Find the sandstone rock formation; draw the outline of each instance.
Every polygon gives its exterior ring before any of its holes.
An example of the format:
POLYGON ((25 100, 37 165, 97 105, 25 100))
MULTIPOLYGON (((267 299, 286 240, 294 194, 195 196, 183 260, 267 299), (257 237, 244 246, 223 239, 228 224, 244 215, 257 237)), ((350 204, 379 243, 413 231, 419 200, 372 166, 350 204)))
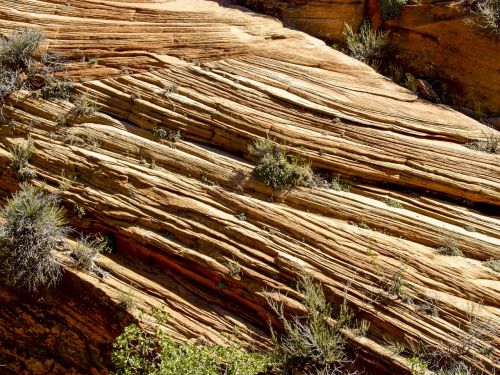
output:
POLYGON ((328 41, 343 41, 342 32, 346 23, 357 29, 364 17, 369 18, 374 26, 391 32, 391 44, 396 50, 392 57, 408 71, 412 71, 417 76, 433 80, 440 89, 442 96, 449 102, 458 107, 466 107, 479 114, 498 114, 500 110, 499 84, 500 80, 500 48, 498 38, 487 31, 473 25, 474 18, 461 2, 428 1, 408 4, 402 8, 399 16, 384 22, 381 18, 379 1, 375 0, 356 2, 302 1, 241 0, 236 2, 279 18, 288 26, 301 30, 328 41))
MULTIPOLYGON (((429 104, 357 61, 300 32, 287 29, 270 17, 204 0, 144 1, 140 2, 73 0, 4 0, 0 5, 0 31, 4 36, 29 25, 41 28, 48 37, 43 47, 68 59, 68 74, 78 82, 76 90, 93 98, 100 106, 99 112, 83 119, 69 119, 63 127, 58 120, 75 105, 59 99, 41 100, 24 91, 11 94, 4 107, 5 122, 0 128, 0 196, 4 199, 18 187, 16 177, 10 166, 10 149, 31 137, 35 147, 30 162, 38 177, 34 183, 54 192, 62 181, 70 182, 61 194, 72 226, 82 232, 98 232, 113 237, 115 250, 99 257, 98 265, 110 274, 104 279, 73 269, 67 253, 58 254, 68 273, 53 299, 62 301, 49 309, 18 300, 12 291, 1 289, 0 335, 0 366, 9 373, 106 373, 110 344, 131 316, 117 311, 109 299, 119 302, 124 293, 134 299, 134 311, 162 304, 172 318, 166 328, 178 340, 201 338, 221 343, 221 335, 239 327, 241 341, 261 347, 270 345, 267 322, 272 316, 265 299, 285 292, 287 310, 301 312, 301 296, 290 287, 304 270, 322 282, 331 301, 340 302, 344 294, 356 315, 372 323, 366 338, 346 332, 350 348, 357 354, 359 368, 370 373, 410 374, 410 363, 386 348, 389 341, 429 347, 442 343, 460 345, 469 333, 470 310, 482 325, 499 329, 500 275, 483 264, 487 259, 500 257, 500 156, 465 148, 464 143, 485 138, 489 128, 449 108, 429 104), (277 193, 252 177, 253 165, 247 154, 247 146, 256 138, 271 137, 297 154, 310 158, 317 172, 329 179, 339 174, 353 186, 348 192, 325 187, 293 189, 277 193), (452 257, 438 253, 436 248, 453 242, 466 257, 452 257), (181 132, 182 139, 173 143, 154 136, 157 129, 181 132), (386 292, 397 278, 404 286, 405 298, 386 292), (62 332, 74 338, 70 346, 56 339, 62 332), (242 271, 232 272, 229 264, 238 264, 242 271), (75 346, 90 348, 79 353, 75 346), (36 351, 45 343, 45 352, 36 351)), ((473 369, 484 374, 499 370, 500 342, 491 329, 463 358, 473 369)))

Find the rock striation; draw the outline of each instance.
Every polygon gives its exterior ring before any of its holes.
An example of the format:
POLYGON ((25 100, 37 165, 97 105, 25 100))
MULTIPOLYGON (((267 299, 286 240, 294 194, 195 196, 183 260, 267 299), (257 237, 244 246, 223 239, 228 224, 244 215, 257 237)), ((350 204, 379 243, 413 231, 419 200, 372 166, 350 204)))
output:
POLYGON ((409 362, 387 349, 390 341, 432 347, 440 344, 459 345, 468 334, 471 310, 480 323, 491 328, 463 359, 477 372, 487 374, 499 369, 500 343, 492 328, 500 328, 500 275, 483 263, 500 257, 500 156, 465 148, 466 143, 500 133, 458 112, 423 101, 361 63, 303 33, 284 28, 278 20, 239 8, 202 0, 146 1, 62 1, 4 0, 0 6, 0 33, 5 35, 28 26, 38 26, 47 36, 43 48, 67 58, 69 76, 77 80, 76 91, 97 101, 100 111, 84 118, 69 119, 63 127, 59 120, 75 106, 61 99, 40 100, 24 90, 11 94, 3 108, 4 123, 0 128, 0 195, 4 201, 18 186, 11 164, 11 147, 25 143, 29 133, 35 146, 29 163, 39 177, 33 182, 52 192, 63 182, 71 181, 61 193, 71 225, 82 232, 97 232, 112 237, 115 250, 98 258, 98 265, 109 273, 105 278, 74 270, 68 252, 58 254, 67 271, 62 288, 52 295, 58 307, 47 308, 21 300, 6 288, 0 292, 0 363, 8 373, 106 373, 109 369, 109 345, 132 316, 116 307, 125 295, 134 300, 134 311, 162 305, 171 317, 167 329, 177 340, 200 339, 222 343, 220 333, 231 333, 238 326, 242 342, 262 348, 270 344, 267 322, 273 318, 265 298, 279 298, 278 290, 288 296, 282 300, 289 311, 302 311, 301 296, 291 287, 304 270, 323 283, 327 296, 336 303, 345 296, 356 315, 372 324, 365 338, 346 331, 349 346, 357 355, 359 369, 374 373, 411 374, 409 362), (352 186, 348 192, 327 187, 297 188, 277 193, 252 176, 253 165, 246 148, 257 138, 271 137, 290 151, 310 159, 315 170, 328 180, 338 175, 352 186), (466 257, 443 256, 437 249, 453 242, 466 257), (183 138, 174 142, 156 137, 158 129, 179 132, 183 138), (388 293, 389 285, 396 279, 404 283, 404 297, 388 293), (70 346, 56 340, 61 331, 74 338, 70 346), (79 356, 76 346, 90 348, 79 356), (230 264, 238 264, 240 272, 233 272, 230 264), (42 344, 50 348, 40 353, 42 344))

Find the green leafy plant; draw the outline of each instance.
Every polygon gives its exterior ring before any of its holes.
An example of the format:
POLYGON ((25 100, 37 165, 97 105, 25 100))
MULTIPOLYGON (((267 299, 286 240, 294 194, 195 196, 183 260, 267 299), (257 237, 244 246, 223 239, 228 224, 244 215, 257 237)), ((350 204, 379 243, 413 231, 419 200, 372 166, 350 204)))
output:
POLYGON ((23 182, 20 191, 16 193, 8 200, 7 204, 0 212, 2 220, 0 226, 0 271, 6 283, 21 290, 29 292, 37 292, 57 284, 61 278, 62 273, 61 268, 52 251, 59 248, 63 245, 69 230, 64 219, 64 210, 60 207, 57 196, 45 193, 39 188, 23 182))
MULTIPOLYGON (((268 356, 258 353, 252 353, 248 352, 236 344, 230 342, 225 346, 207 343, 177 343, 165 332, 158 326, 154 328, 152 334, 148 333, 135 323, 125 328, 124 333, 119 336, 113 345, 112 362, 116 370, 116 374, 179 375, 255 375, 263 373, 270 367, 270 360, 268 356)), ((167 318, 164 314, 160 319, 161 324, 166 324, 167 318)), ((154 313, 157 317, 159 312, 154 313)))
POLYGON ((343 34, 347 49, 348 54, 356 59, 369 65, 376 69, 378 69, 382 61, 386 56, 389 44, 388 33, 374 30, 368 21, 364 21, 360 27, 359 31, 356 34, 349 25, 345 24, 345 26, 343 34))
POLYGON ((182 139, 181 131, 177 130, 166 130, 162 128, 158 128, 153 130, 153 135, 163 140, 167 140, 174 143, 182 139))
POLYGON ((388 19, 397 17, 400 13, 402 8, 407 4, 408 0, 382 0, 379 2, 379 6, 383 20, 387 20, 388 19))
POLYGON ((248 149, 250 154, 257 159, 257 164, 254 169, 253 173, 256 178, 274 189, 278 190, 295 186, 312 186, 314 182, 314 175, 309 161, 303 157, 289 154, 274 142, 269 139, 257 139, 248 149))

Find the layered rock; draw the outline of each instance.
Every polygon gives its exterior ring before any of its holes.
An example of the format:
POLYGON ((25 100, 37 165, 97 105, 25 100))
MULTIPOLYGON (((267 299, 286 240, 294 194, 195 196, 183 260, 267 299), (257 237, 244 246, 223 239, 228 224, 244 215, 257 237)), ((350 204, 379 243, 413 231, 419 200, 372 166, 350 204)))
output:
MULTIPOLYGON (((62 263, 88 291, 88 299, 68 314, 65 307, 38 318, 42 323, 52 316, 62 317, 60 326, 82 338, 93 324, 92 347, 103 346, 98 364, 105 368, 108 347, 127 319, 109 328, 105 317, 94 321, 87 307, 96 314, 112 307, 97 304, 102 295, 119 302, 123 292, 133 297, 136 310, 162 305, 171 317, 167 329, 178 340, 202 337, 213 342, 223 342, 219 333, 231 333, 237 325, 242 342, 260 347, 270 344, 266 321, 273 318, 265 298, 279 298, 278 290, 288 295, 283 301, 289 311, 301 311, 301 296, 290 287, 305 270, 323 283, 329 299, 340 303, 346 290, 348 304, 358 316, 372 323, 366 338, 345 332, 350 348, 357 353, 359 369, 369 369, 368 373, 410 373, 409 362, 386 349, 387 340, 431 347, 440 343, 459 344, 468 333, 468 316, 472 306, 480 306, 475 314, 479 321, 495 329, 499 320, 500 276, 482 262, 499 256, 500 236, 500 156, 468 149, 464 143, 484 137, 489 128, 455 111, 425 102, 367 67, 307 35, 281 27, 280 22, 264 16, 202 0, 133 3, 117 2, 7 0, 0 5, 2 34, 36 23, 48 37, 44 47, 69 59, 68 74, 78 80, 77 89, 100 104, 100 112, 84 119, 69 119, 64 127, 57 120, 74 106, 59 99, 39 100, 22 91, 11 95, 4 106, 5 124, 0 127, 0 189, 4 200, 18 185, 10 164, 10 149, 32 137, 34 149, 30 164, 39 176, 36 183, 54 192, 64 178, 72 181, 61 194, 72 225, 80 231, 107 234, 114 238, 115 252, 100 256, 98 265, 110 274, 105 279, 73 270, 68 253, 60 253, 62 263), (245 150, 254 139, 270 136, 295 153, 310 158, 315 169, 328 179, 339 174, 353 186, 349 191, 337 191, 326 187, 293 189, 277 193, 252 177, 253 165, 245 150), (439 254, 435 249, 452 240, 467 257, 452 257, 439 254), (388 294, 388 286, 397 276, 403 278, 407 299, 388 294), (153 134, 156 129, 181 131, 182 141, 163 141, 153 134), (229 264, 238 264, 242 272, 234 273, 229 264), (85 320, 84 328, 74 321, 85 320), (75 206, 84 208, 77 216, 75 206)), ((480 373, 498 371, 499 337, 487 332, 487 337, 463 359, 480 373)), ((68 345, 63 355, 50 357, 55 372, 88 372, 68 345)), ((29 361, 12 340, 2 343, 3 363, 10 373, 29 361)), ((16 302, 11 291, 2 292, 2 332, 8 332, 8 319, 19 305, 24 312, 36 308, 16 302)), ((43 358, 36 357, 40 374, 47 368, 43 358)), ((19 346, 40 345, 21 339, 19 346)), ((29 327, 28 319, 20 320, 21 327, 29 327)))
POLYGON ((401 65, 405 71, 410 71, 415 75, 432 81, 444 99, 455 106, 467 108, 478 116, 498 114, 500 110, 499 84, 500 80, 500 49, 498 37, 484 29, 474 25, 474 18, 466 7, 459 2, 424 1, 402 7, 400 15, 384 22, 381 16, 379 1, 375 0, 348 3, 344 2, 314 1, 291 2, 287 1, 255 0, 242 0, 237 2, 256 10, 278 17, 288 26, 301 30, 328 41, 343 41, 342 32, 346 23, 357 29, 364 17, 369 19, 376 28, 381 27, 391 33, 391 44, 397 51, 390 59, 401 65))

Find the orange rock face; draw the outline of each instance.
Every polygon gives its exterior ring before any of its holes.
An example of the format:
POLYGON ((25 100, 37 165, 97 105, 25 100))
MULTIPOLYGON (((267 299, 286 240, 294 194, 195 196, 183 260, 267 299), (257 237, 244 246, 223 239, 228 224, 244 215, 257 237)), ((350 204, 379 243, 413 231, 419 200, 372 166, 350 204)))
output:
POLYGON ((239 2, 254 9, 277 17, 284 21, 285 25, 304 31, 312 35, 328 40, 343 41, 342 31, 345 23, 357 28, 364 17, 368 17, 376 28, 381 27, 391 32, 391 44, 398 49, 395 56, 404 69, 410 70, 417 76, 433 80, 445 99, 456 106, 470 108, 476 112, 488 115, 500 113, 500 47, 498 38, 472 24, 473 19, 465 8, 457 3, 429 1, 403 7, 400 16, 383 22, 380 15, 378 1, 374 0, 350 3, 345 2, 333 3, 326 1, 305 1, 297 2, 266 0, 243 0, 239 2))
POLYGON ((85 299, 75 304, 76 295, 53 294, 61 306, 47 309, 18 299, 10 290, 0 292, 0 346, 0 363, 10 374, 28 370, 35 373, 106 372, 109 368, 109 345, 130 317, 115 318, 115 306, 126 294, 134 301, 131 313, 161 305, 171 317, 166 328, 176 340, 201 338, 222 344, 221 333, 231 333, 238 326, 242 342, 261 348, 271 345, 267 322, 273 316, 265 298, 282 298, 288 311, 302 311, 302 296, 290 287, 304 271, 323 284, 329 300, 338 304, 344 296, 356 316, 372 323, 365 338, 345 331, 350 350, 357 354, 359 368, 370 373, 411 374, 409 361, 387 349, 388 341, 431 348, 436 345, 460 346, 470 333, 470 311, 481 324, 492 328, 462 358, 473 370, 486 374, 499 370, 500 342, 493 328, 500 328, 500 275, 484 263, 500 257, 500 155, 472 150, 463 144, 500 134, 461 113, 423 101, 363 64, 305 34, 284 28, 279 21, 248 11, 203 0, 119 2, 4 0, 0 5, 0 32, 5 35, 29 25, 41 28, 48 37, 42 47, 68 59, 68 75, 76 80, 76 91, 97 101, 100 111, 84 118, 69 119, 64 127, 58 120, 75 105, 59 99, 41 100, 24 91, 11 94, 3 108, 5 120, 0 129, 0 195, 3 200, 18 187, 9 151, 31 136, 35 146, 29 163, 38 176, 32 182, 54 192, 64 180, 67 186, 60 193, 71 224, 79 231, 109 234, 114 240, 115 252, 99 256, 98 265, 110 274, 104 278, 74 270, 68 251, 57 254, 85 299), (252 176, 253 164, 246 147, 258 138, 271 137, 292 152, 310 159, 314 169, 329 181, 339 174, 352 185, 348 192, 324 186, 275 192, 252 176), (62 330, 75 339, 71 344, 50 347, 49 355, 28 356, 55 341, 62 330), (90 365, 78 356, 74 348, 88 345, 96 360, 90 365), (183 139, 173 142, 154 136, 159 129, 181 133, 183 139), (454 257, 440 253, 437 248, 454 245, 466 256, 454 257), (404 289, 405 298, 388 292, 396 279, 404 289), (239 264, 240 273, 231 269, 231 263, 239 264), (18 331, 9 326, 14 317, 18 331))
POLYGON ((391 40, 399 50, 397 53, 405 65, 424 77, 433 77, 444 82, 448 85, 446 95, 457 105, 468 106, 480 112, 493 113, 500 113, 500 40, 493 35, 470 24, 471 19, 463 8, 456 4, 445 4, 437 2, 418 5, 410 5, 403 8, 400 16, 395 19, 386 21, 385 27, 391 30, 391 40))

